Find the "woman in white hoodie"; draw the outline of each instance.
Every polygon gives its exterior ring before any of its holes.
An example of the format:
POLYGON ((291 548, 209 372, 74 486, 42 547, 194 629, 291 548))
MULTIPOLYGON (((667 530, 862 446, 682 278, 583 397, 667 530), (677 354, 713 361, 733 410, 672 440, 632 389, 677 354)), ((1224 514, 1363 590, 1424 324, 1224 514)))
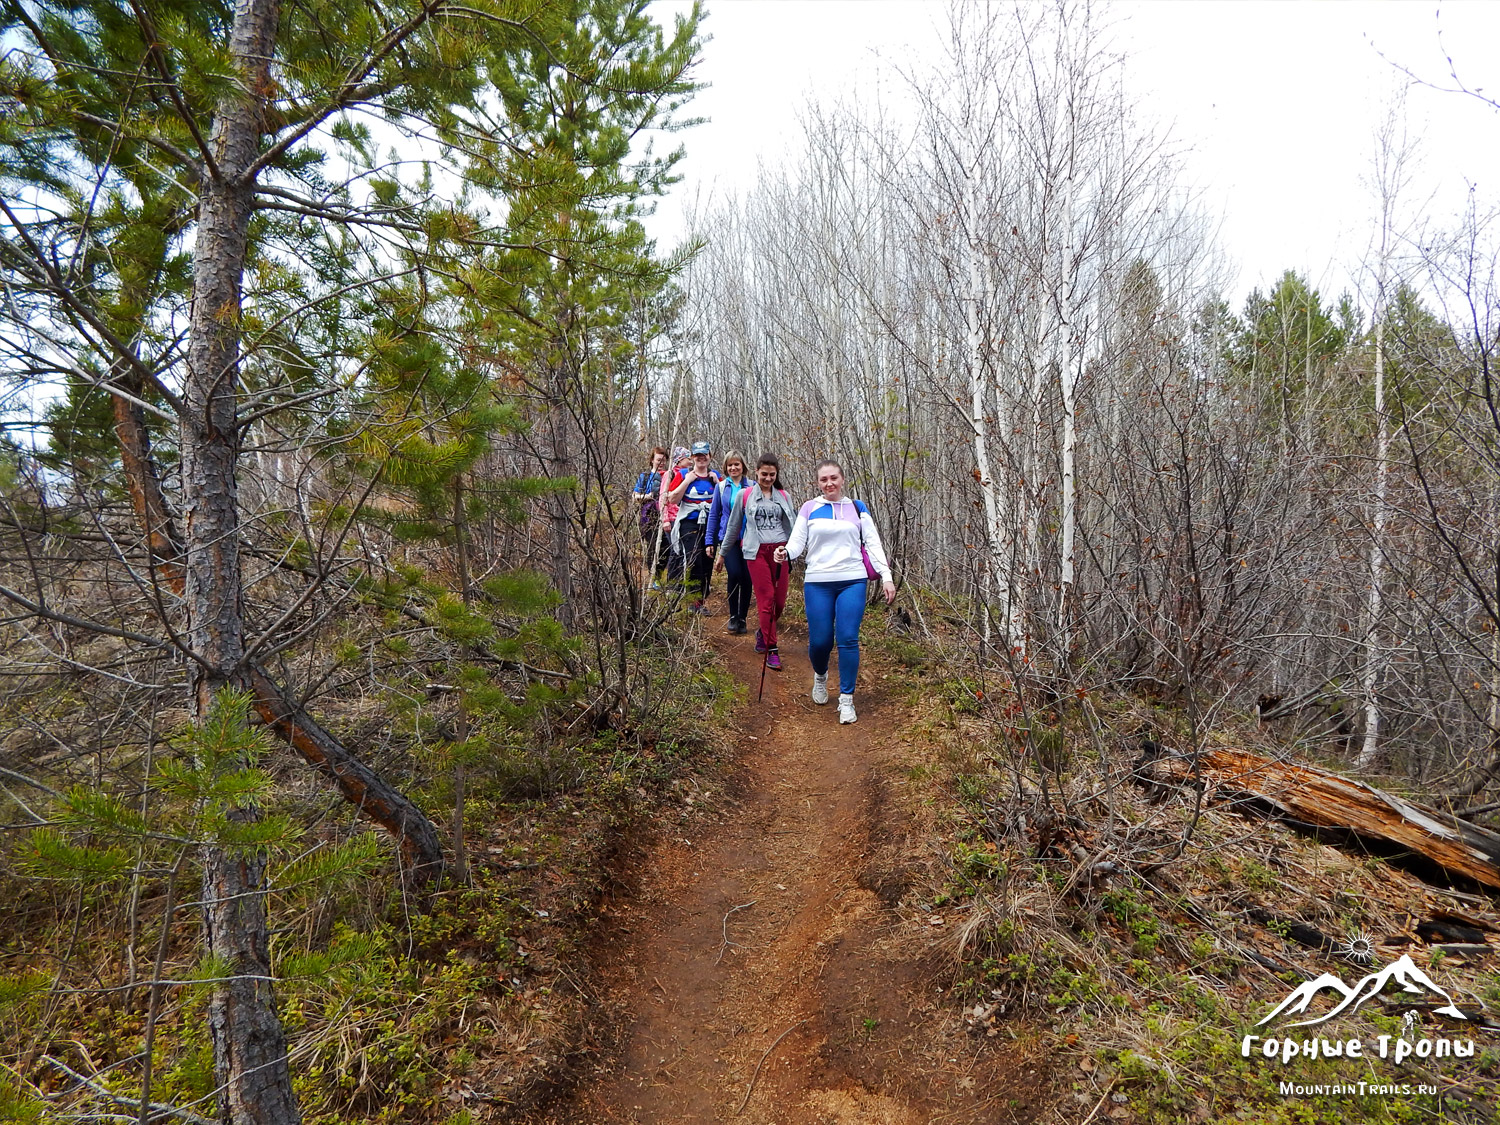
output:
POLYGON ((839 723, 856 722, 853 697, 859 662, 859 631, 864 611, 868 580, 879 576, 887 604, 895 598, 895 587, 878 531, 864 503, 844 498, 844 476, 838 462, 824 461, 817 466, 817 482, 821 497, 802 504, 788 543, 775 553, 779 562, 807 555, 804 595, 809 637, 809 656, 814 672, 812 698, 816 704, 828 703, 827 676, 830 655, 836 644, 839 655, 839 723))

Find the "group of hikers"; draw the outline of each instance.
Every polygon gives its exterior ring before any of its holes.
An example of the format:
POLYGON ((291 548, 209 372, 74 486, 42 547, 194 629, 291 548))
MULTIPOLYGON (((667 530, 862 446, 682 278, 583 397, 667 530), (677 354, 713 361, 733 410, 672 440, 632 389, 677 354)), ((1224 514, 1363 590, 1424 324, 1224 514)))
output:
POLYGON ((831 654, 837 647, 839 675, 839 723, 855 723, 854 697, 859 661, 859 637, 869 581, 879 578, 887 604, 896 596, 892 574, 878 530, 864 502, 846 498, 844 472, 835 460, 823 460, 815 468, 817 495, 797 507, 781 483, 779 459, 762 453, 750 475, 744 455, 731 450, 723 458, 721 471, 713 469, 711 443, 699 441, 671 452, 659 446, 650 451, 650 466, 639 474, 633 490, 645 554, 656 587, 663 569, 668 583, 684 582, 693 594, 692 611, 705 614, 713 573, 727 571, 728 634, 745 634, 752 595, 757 609, 756 651, 763 654, 766 669, 781 671, 777 626, 786 605, 792 561, 805 557, 804 592, 809 657, 814 674, 810 697, 819 705, 830 701, 827 679, 831 654))

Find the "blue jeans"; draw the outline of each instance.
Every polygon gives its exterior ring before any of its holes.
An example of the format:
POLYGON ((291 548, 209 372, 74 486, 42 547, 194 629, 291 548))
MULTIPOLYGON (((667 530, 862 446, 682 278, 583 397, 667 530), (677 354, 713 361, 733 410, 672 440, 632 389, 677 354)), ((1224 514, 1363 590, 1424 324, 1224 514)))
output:
POLYGON ((859 632, 865 608, 868 589, 866 578, 838 582, 810 582, 804 584, 804 599, 809 635, 809 657, 815 674, 827 674, 830 655, 836 642, 839 655, 839 690, 841 694, 853 694, 855 686, 859 662, 859 632))

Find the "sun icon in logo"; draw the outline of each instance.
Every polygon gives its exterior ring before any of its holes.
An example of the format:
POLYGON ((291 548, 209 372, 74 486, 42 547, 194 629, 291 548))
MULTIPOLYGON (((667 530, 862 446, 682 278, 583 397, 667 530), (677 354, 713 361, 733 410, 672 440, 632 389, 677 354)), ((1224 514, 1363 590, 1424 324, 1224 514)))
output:
POLYGON ((1336 948, 1336 954, 1355 964, 1368 965, 1375 959, 1375 939, 1361 929, 1353 933, 1336 948))

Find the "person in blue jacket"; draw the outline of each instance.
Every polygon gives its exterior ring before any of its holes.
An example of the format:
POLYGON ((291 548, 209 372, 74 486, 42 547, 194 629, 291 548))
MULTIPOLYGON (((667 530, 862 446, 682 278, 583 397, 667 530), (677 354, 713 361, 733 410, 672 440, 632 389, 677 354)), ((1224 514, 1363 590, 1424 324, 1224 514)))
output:
POLYGON ((650 467, 638 475, 631 495, 632 503, 640 507, 638 521, 646 567, 655 569, 652 575, 654 588, 659 577, 658 571, 665 565, 660 496, 668 463, 668 452, 663 446, 656 446, 650 452, 650 467))
MULTIPOLYGON (((742 453, 732 450, 725 455, 723 463, 724 479, 717 486, 710 510, 705 541, 707 554, 712 558, 717 554, 729 530, 729 522, 737 496, 750 484, 742 453)), ((743 635, 747 630, 746 621, 752 593, 751 577, 743 554, 732 552, 721 553, 720 559, 728 573, 727 592, 729 621, 724 632, 743 635)))

